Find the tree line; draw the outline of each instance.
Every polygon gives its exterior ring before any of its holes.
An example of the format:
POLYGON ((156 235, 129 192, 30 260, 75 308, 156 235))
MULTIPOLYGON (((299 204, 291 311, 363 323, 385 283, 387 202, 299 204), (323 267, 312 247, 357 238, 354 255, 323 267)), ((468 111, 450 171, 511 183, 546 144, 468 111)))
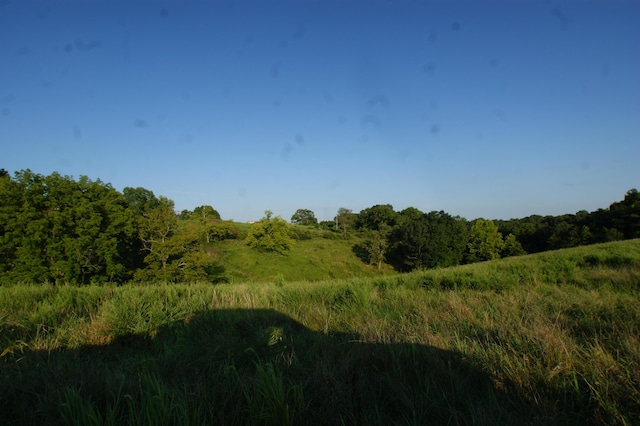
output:
POLYGON ((173 201, 144 188, 125 187, 121 193, 107 183, 82 176, 78 180, 55 173, 45 176, 26 170, 15 172, 13 177, 0 168, 0 284, 20 282, 123 283, 129 281, 224 281, 224 266, 217 259, 213 246, 221 240, 238 239, 257 249, 287 254, 296 240, 310 238, 304 227, 318 228, 335 237, 348 239, 356 236, 353 251, 359 258, 380 268, 385 262, 402 272, 423 268, 444 267, 585 244, 640 237, 640 195, 636 189, 629 190, 623 200, 591 213, 582 210, 574 215, 550 216, 531 216, 522 219, 500 220, 476 219, 471 221, 440 211, 423 212, 412 207, 396 212, 391 205, 376 205, 356 213, 340 207, 333 221, 318 222, 312 210, 298 209, 288 222, 266 210, 264 219, 247 229, 231 221, 223 220, 213 207, 205 205, 176 213, 173 201))
POLYGON ((384 261, 399 271, 409 271, 421 268, 443 267, 558 249, 625 239, 640 238, 640 193, 635 189, 630 189, 622 201, 612 203, 608 208, 589 212, 585 211, 557 216, 546 216, 534 215, 523 218, 504 220, 494 220, 478 218, 471 221, 440 211, 422 212, 413 206, 398 212, 389 204, 372 206, 356 213, 346 208, 340 208, 332 221, 318 222, 310 210, 300 208, 291 218, 292 223, 323 227, 341 233, 344 238, 348 238, 350 230, 365 237, 365 242, 355 245, 354 250, 362 259, 380 267, 384 261))
POLYGON ((215 241, 240 237, 240 232, 231 221, 222 221, 218 212, 210 206, 201 206, 190 212, 175 213, 173 201, 144 188, 126 187, 121 193, 107 183, 82 176, 78 180, 55 173, 45 176, 26 170, 16 172, 12 179, 3 168, 0 172, 0 283, 27 282, 61 282, 80 283, 109 282, 122 283, 130 280, 147 281, 172 281, 219 280, 224 269, 206 250, 206 245, 215 241))

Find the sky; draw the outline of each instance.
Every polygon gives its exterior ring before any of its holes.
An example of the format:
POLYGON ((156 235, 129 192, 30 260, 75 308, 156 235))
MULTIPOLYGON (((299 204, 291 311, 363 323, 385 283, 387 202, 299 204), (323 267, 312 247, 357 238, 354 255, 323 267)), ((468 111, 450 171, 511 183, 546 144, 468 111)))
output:
POLYGON ((211 204, 225 220, 258 221, 267 209, 287 220, 298 209, 311 209, 319 220, 331 220, 341 206, 355 212, 379 204, 391 204, 397 212, 411 206, 426 212, 437 210, 468 218, 504 219, 592 211, 623 199, 627 190, 640 187, 640 1, 609 0, 539 1, 321 0, 259 1, 121 0, 0 0, 0 167, 12 173, 26 169, 45 175, 53 173, 107 182, 121 192, 125 187, 143 187, 173 200, 177 211, 211 204))

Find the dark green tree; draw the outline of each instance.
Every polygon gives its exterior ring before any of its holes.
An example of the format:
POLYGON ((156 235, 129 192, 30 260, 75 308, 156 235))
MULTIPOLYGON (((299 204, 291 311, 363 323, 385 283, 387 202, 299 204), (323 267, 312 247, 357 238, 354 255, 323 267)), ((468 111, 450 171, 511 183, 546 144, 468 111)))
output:
POLYGON ((432 211, 426 214, 428 225, 428 242, 425 254, 424 266, 428 268, 456 266, 462 262, 468 239, 468 226, 466 220, 458 216, 453 216, 443 211, 432 211))
POLYGON ((178 218, 181 220, 188 220, 191 218, 192 214, 192 212, 186 209, 184 209, 179 213, 178 218))
POLYGON ((382 227, 392 227, 395 225, 398 213, 394 211, 392 205, 388 204, 383 205, 375 205, 369 208, 360 211, 356 225, 358 227, 373 230, 378 230, 382 227))
POLYGON ((428 230, 428 224, 425 214, 417 209, 411 207, 401 211, 396 225, 392 230, 389 236, 389 246, 388 259, 395 269, 402 272, 407 272, 424 266, 424 255, 427 246, 428 230))
POLYGON ((85 283, 92 281, 121 281, 126 278, 130 261, 128 249, 134 240, 135 228, 123 196, 109 185, 83 176, 77 181, 68 176, 62 176, 56 172, 47 177, 25 170, 15 174, 15 179, 3 179, 0 191, 2 224, 0 250, 3 254, 2 267, 6 277, 14 280, 37 281, 50 280, 55 281, 85 283))
POLYGON ((632 189, 627 192, 623 200, 612 204, 609 209, 613 227, 623 234, 625 239, 640 238, 640 192, 636 189, 632 189))
POLYGON ((387 257, 390 263, 399 271, 409 271, 415 269, 452 266, 459 264, 463 256, 467 239, 467 227, 464 219, 452 216, 442 211, 435 211, 425 214, 414 208, 409 208, 401 211, 396 225, 392 230, 389 236, 389 252, 387 257))
POLYGON ((141 187, 134 188, 130 187, 125 187, 123 190, 123 195, 128 206, 137 216, 142 216, 160 205, 160 200, 155 196, 153 192, 141 187))
POLYGON ((294 224, 310 226, 317 225, 318 221, 313 211, 306 209, 299 209, 291 216, 291 223, 294 224))
POLYGON ((515 235, 510 233, 505 237, 504 242, 504 247, 500 256, 504 257, 519 256, 527 254, 520 243, 515 236, 515 235))

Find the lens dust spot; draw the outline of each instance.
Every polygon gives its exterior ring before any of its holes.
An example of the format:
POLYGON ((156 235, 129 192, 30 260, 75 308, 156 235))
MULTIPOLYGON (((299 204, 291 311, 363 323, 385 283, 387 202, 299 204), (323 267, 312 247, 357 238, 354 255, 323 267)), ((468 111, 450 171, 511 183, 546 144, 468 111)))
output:
POLYGON ((377 106, 381 106, 385 108, 389 108, 390 106, 390 102, 386 95, 381 94, 377 94, 371 98, 370 99, 367 103, 369 107, 370 108, 374 108, 377 106))
POLYGON ((562 31, 566 31, 568 28, 568 18, 566 14, 559 9, 558 8, 554 8, 551 12, 552 16, 553 16, 559 20, 561 28, 562 31))

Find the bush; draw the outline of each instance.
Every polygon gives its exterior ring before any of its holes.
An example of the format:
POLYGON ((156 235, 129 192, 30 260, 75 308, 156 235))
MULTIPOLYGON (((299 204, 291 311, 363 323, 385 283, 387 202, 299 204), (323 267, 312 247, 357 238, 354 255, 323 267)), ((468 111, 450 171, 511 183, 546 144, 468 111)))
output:
POLYGON ((290 228, 286 221, 279 217, 271 218, 271 212, 267 211, 266 216, 258 223, 252 225, 249 234, 245 240, 249 246, 264 249, 268 251, 274 251, 283 255, 287 255, 293 243, 290 228))

